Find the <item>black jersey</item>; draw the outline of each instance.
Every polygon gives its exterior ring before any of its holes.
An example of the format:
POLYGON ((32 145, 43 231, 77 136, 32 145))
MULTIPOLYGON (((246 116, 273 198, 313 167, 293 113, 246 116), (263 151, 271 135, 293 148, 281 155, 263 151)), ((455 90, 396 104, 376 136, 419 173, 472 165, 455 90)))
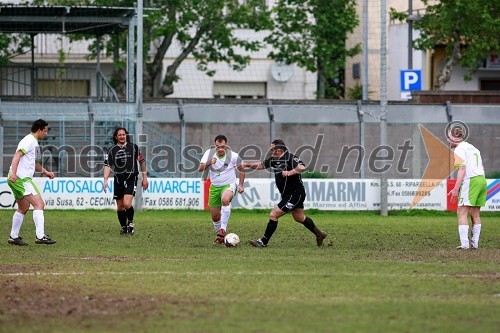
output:
POLYGON ((109 150, 104 162, 105 166, 109 167, 114 171, 115 175, 126 174, 131 174, 138 175, 139 171, 139 163, 143 163, 144 159, 137 145, 132 143, 127 142, 123 147, 116 145, 112 146, 109 150))
POLYGON ((275 177, 276 185, 279 191, 283 195, 290 195, 294 193, 301 192, 305 192, 304 186, 300 174, 298 174, 286 177, 282 176, 282 171, 288 171, 293 169, 300 164, 304 165, 304 163, 296 156, 292 154, 287 151, 282 156, 278 158, 274 157, 270 157, 262 162, 265 168, 270 170, 274 173, 275 177))

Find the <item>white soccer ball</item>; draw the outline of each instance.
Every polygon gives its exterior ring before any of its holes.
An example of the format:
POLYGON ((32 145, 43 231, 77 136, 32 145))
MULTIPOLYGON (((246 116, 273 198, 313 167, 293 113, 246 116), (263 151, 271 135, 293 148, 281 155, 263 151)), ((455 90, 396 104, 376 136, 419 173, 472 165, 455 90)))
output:
POLYGON ((238 235, 234 233, 228 233, 224 238, 224 243, 226 247, 237 247, 240 241, 240 239, 238 235))

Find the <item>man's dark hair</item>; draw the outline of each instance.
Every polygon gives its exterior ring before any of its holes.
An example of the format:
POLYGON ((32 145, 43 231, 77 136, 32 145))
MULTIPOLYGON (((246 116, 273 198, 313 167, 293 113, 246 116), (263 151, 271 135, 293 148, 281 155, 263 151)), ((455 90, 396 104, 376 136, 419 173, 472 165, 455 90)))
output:
POLYGON ((226 136, 222 135, 218 135, 215 137, 215 141, 213 142, 222 141, 223 141, 227 143, 228 141, 226 136))
POLYGON ((279 139, 276 139, 272 141, 272 144, 274 144, 274 148, 276 149, 280 149, 284 151, 287 151, 287 148, 283 140, 279 139))
POLYGON ((112 139, 115 145, 116 144, 118 143, 117 137, 118 131, 123 130, 125 131, 126 135, 126 142, 130 143, 130 136, 126 128, 122 127, 119 127, 115 129, 112 139))
POLYGON ((42 119, 37 119, 33 124, 31 128, 31 132, 34 133, 35 133, 39 130, 43 130, 48 124, 46 121, 42 119))

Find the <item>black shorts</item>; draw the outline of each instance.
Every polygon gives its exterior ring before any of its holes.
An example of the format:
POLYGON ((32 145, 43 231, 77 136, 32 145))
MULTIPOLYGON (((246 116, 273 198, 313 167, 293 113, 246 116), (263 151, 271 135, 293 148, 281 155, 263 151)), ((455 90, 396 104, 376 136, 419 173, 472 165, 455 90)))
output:
POLYGON ((306 196, 305 193, 302 193, 298 192, 300 193, 295 193, 291 195, 282 195, 281 201, 277 204, 277 207, 283 211, 283 212, 288 213, 296 208, 304 208, 303 204, 306 196))
POLYGON ((135 196, 138 178, 137 175, 131 174, 125 175, 115 175, 114 180, 114 194, 113 199, 122 199, 126 194, 130 195, 135 196))

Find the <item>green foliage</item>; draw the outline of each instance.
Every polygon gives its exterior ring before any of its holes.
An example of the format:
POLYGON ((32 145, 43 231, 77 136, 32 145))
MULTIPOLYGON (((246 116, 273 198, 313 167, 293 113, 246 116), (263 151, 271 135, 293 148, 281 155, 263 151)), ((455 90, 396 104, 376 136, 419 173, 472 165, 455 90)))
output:
POLYGON ((31 44, 29 36, 24 34, 6 34, 0 33, 0 66, 5 65, 9 62, 11 58, 29 51, 31 44))
POLYGON ((486 178, 491 179, 500 179, 500 171, 494 171, 486 174, 486 178))
MULTIPOLYGON (((431 50, 441 46, 445 47, 451 60, 469 71, 464 77, 465 81, 470 79, 470 75, 482 65, 487 56, 500 53, 500 6, 500 2, 496 0, 444 0, 438 1, 422 0, 427 9, 421 19, 414 22, 414 28, 420 30, 420 36, 414 40, 414 48, 421 50, 431 50), (456 51, 458 43, 460 51, 456 51)), ((407 14, 398 12, 391 8, 391 16, 396 19, 403 20, 407 18, 407 14)))
MULTIPOLYGON (((318 72, 318 77, 320 84, 326 84, 330 80, 339 78, 339 73, 343 70, 346 57, 352 57, 360 52, 360 46, 356 45, 352 48, 347 48, 345 43, 347 34, 352 32, 359 22, 356 12, 356 2, 352 0, 278 0, 273 11, 273 18, 275 27, 272 33, 264 39, 276 50, 269 53, 270 58, 290 64, 294 63, 310 72, 318 72)), ((339 95, 338 91, 332 94, 339 95)), ((318 98, 324 98, 321 94, 318 98)))
POLYGON ((357 83, 352 87, 348 88, 347 95, 348 98, 352 100, 362 100, 363 98, 363 88, 361 84, 357 83))
MULTIPOLYGON (((5 239, 0 244, 0 317, 2 332, 227 332, 231 331, 254 332, 492 332, 498 331, 498 272, 500 232, 499 213, 482 215, 481 243, 479 251, 455 251, 457 243, 456 214, 413 216, 402 215, 383 217, 373 212, 307 212, 319 227, 329 233, 325 246, 317 249, 313 235, 288 215, 280 218, 279 227, 266 249, 252 248, 246 241, 262 236, 268 219, 269 210, 245 211, 233 209, 228 227, 240 236, 242 243, 234 249, 211 245, 215 235, 208 211, 153 211, 135 212, 136 234, 132 237, 121 237, 115 211, 45 211, 45 230, 59 242, 53 246, 35 245, 31 211, 26 216, 20 233, 30 245, 23 247, 7 245, 6 238, 10 231, 10 222, 0 224, 0 230, 5 239)), ((13 210, 0 210, 0 220, 6 222, 12 219, 13 210)))
MULTIPOLYGON (((362 100, 363 98, 363 87, 361 84, 357 83, 352 87, 348 88, 347 93, 347 98, 351 100, 362 100)), ((369 96, 369 95, 374 92, 368 89, 367 96, 369 96)))
MULTIPOLYGON (((263 42, 259 40, 253 40, 236 36, 234 29, 251 29, 257 31, 268 29, 272 27, 268 11, 261 0, 247 0, 242 4, 236 0, 144 0, 144 50, 146 57, 144 84, 144 91, 150 96, 165 95, 173 92, 173 84, 178 78, 176 72, 179 66, 188 56, 192 56, 196 60, 198 69, 205 72, 209 75, 214 75, 214 71, 209 68, 210 63, 226 62, 235 70, 242 70, 250 63, 250 52, 256 51, 263 47, 263 42), (153 89, 154 83, 162 75, 163 61, 166 54, 177 42, 180 47, 180 52, 167 69, 166 76, 162 78, 163 86, 158 92, 153 89)), ((84 5, 126 7, 135 7, 137 0, 74 0, 70 2, 63 0, 50 0, 45 3, 61 5, 84 5)), ((123 66, 123 58, 125 53, 127 37, 125 32, 123 36, 114 36, 104 41, 107 54, 114 57, 115 66, 123 66)), ((91 45, 91 51, 95 54, 96 44, 91 45)), ((74 38, 88 38, 80 35, 74 38)))

